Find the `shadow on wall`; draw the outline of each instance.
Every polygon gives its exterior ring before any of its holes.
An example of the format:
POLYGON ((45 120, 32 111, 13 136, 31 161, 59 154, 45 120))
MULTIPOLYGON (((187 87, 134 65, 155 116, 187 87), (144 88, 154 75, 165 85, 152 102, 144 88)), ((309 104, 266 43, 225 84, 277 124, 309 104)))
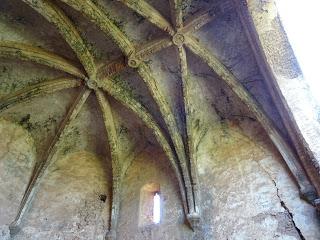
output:
MULTIPOLYGON (((52 159, 56 162, 50 167, 45 175, 33 202, 22 223, 21 230, 13 239, 17 240, 70 239, 91 239, 100 240, 104 239, 105 232, 109 217, 109 183, 105 163, 107 160, 99 158, 91 153, 83 151, 78 151, 57 159, 52 159)), ((6 227, 11 223, 14 218, 24 191, 29 179, 35 160, 36 153, 34 143, 28 132, 20 126, 7 121, 0 120, 0 134, 2 139, 0 143, 0 226, 0 239, 5 239, 6 227)))

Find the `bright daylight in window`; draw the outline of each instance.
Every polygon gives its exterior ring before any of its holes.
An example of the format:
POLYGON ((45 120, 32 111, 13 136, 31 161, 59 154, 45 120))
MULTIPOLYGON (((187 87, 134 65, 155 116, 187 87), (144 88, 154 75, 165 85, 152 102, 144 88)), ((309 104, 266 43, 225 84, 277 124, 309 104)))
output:
POLYGON ((284 27, 304 75, 304 77, 310 86, 313 94, 320 104, 320 74, 319 76, 320 62, 319 60, 320 56, 320 0, 276 0, 277 7, 284 27))
POLYGON ((160 209, 161 211, 160 207, 161 209, 160 202, 160 195, 157 191, 154 195, 153 200, 153 223, 157 224, 160 223, 160 209))

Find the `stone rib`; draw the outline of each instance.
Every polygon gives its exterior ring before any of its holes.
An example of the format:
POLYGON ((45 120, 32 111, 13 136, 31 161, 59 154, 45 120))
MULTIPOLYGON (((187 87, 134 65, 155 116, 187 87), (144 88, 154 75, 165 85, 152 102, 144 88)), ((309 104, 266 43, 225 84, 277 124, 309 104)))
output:
POLYGON ((161 51, 162 50, 171 46, 172 46, 172 42, 170 38, 168 37, 164 37, 166 38, 162 38, 154 40, 142 45, 141 47, 137 48, 135 55, 137 59, 141 60, 145 60, 156 53, 161 51))
POLYGON ((174 30, 171 25, 161 14, 161 13, 148 3, 146 1, 142 0, 118 0, 139 14, 144 17, 156 26, 166 32, 172 35, 174 34, 174 30))
POLYGON ((55 79, 46 81, 29 86, 23 89, 16 92, 10 94, 0 99, 0 112, 13 106, 35 97, 42 96, 46 94, 54 93, 54 92, 70 88, 78 87, 82 84, 79 80, 72 78, 57 78, 59 79, 55 79))
POLYGON ((295 154, 290 147, 283 138, 272 122, 267 116, 257 102, 235 77, 214 55, 210 54, 208 50, 203 47, 199 42, 189 36, 187 39, 187 45, 190 50, 196 55, 200 57, 219 77, 236 95, 248 108, 260 123, 268 135, 271 140, 277 148, 283 158, 298 184, 301 192, 303 194, 310 191, 313 188, 308 179, 305 172, 300 165, 298 160, 295 154))
POLYGON ((100 65, 97 71, 97 79, 104 79, 109 78, 116 74, 120 73, 122 71, 127 67, 126 64, 126 60, 124 56, 121 56, 110 62, 106 63, 100 65))
POLYGON ((195 146, 193 137, 192 132, 192 114, 190 106, 191 106, 190 85, 189 81, 190 81, 188 70, 187 60, 185 48, 181 45, 178 49, 179 62, 181 75, 182 85, 182 93, 184 106, 185 120, 184 118, 185 130, 187 138, 186 146, 189 154, 190 170, 192 185, 195 202, 194 205, 194 212, 199 212, 197 203, 198 195, 198 177, 196 167, 196 161, 195 146))
POLYGON ((204 26, 209 23, 216 18, 216 16, 213 9, 211 9, 201 13, 189 21, 185 23, 185 25, 181 31, 183 33, 190 33, 194 32, 198 30, 204 26))
POLYGON ((148 87, 149 91, 150 91, 153 98, 156 102, 167 126, 169 133, 171 137, 178 156, 179 163, 181 167, 185 184, 188 202, 189 211, 193 211, 194 201, 192 191, 191 183, 187 163, 184 144, 181 135, 178 130, 177 123, 175 118, 166 99, 157 85, 156 81, 152 75, 146 64, 142 63, 137 69, 138 73, 148 87))
POLYGON ((184 186, 184 181, 182 177, 179 165, 174 151, 171 147, 168 141, 165 136, 164 132, 146 108, 139 102, 132 97, 131 94, 118 84, 114 83, 107 79, 103 80, 105 81, 100 81, 99 86, 114 98, 127 108, 133 111, 144 123, 153 133, 164 152, 167 156, 177 178, 179 184, 179 188, 182 196, 182 201, 185 212, 187 213, 188 211, 186 199, 186 190, 184 186))
POLYGON ((134 48, 132 44, 122 31, 120 31, 113 22, 109 19, 108 14, 90 0, 60 0, 80 12, 89 18, 93 22, 105 33, 113 39, 113 40, 125 54, 127 56, 134 52, 134 48))
POLYGON ((59 32, 76 54, 83 66, 89 76, 94 76, 95 72, 95 65, 94 60, 85 43, 81 37, 79 33, 70 20, 64 13, 63 11, 53 4, 51 0, 40 0, 36 1, 28 0, 22 0, 30 6, 45 18, 49 22, 55 25, 59 32))
POLYGON ((149 57, 162 50, 171 46, 172 46, 172 42, 170 38, 166 37, 167 38, 162 38, 154 40, 142 45, 141 47, 138 47, 135 53, 129 56, 127 62, 125 58, 126 57, 122 56, 111 62, 104 64, 102 64, 99 68, 97 72, 97 78, 101 79, 108 78, 115 74, 119 73, 127 67, 127 64, 128 61, 130 66, 132 61, 132 60, 138 65, 144 60, 148 59, 149 57))
POLYGON ((28 208, 32 204, 32 200, 35 195, 37 191, 45 171, 48 167, 48 166, 52 164, 52 158, 57 150, 57 146, 59 143, 63 134, 70 124, 76 117, 90 94, 91 90, 86 89, 83 87, 80 93, 72 105, 69 109, 66 115, 60 125, 58 130, 56 134, 52 140, 48 148, 41 158, 40 162, 37 163, 34 169, 26 189, 23 197, 19 206, 18 212, 14 221, 10 226, 10 230, 13 234, 17 231, 22 219, 28 208))
MULTIPOLYGON (((72 1, 64 1, 68 4, 80 11, 84 13, 92 19, 90 20, 92 20, 98 24, 100 28, 109 34, 118 45, 120 48, 127 56, 132 54, 131 45, 128 39, 126 39, 118 28, 112 23, 108 23, 108 19, 106 15, 97 7, 91 2, 90 1, 77 3, 77 7, 74 2, 75 1, 70 0, 72 1), (82 6, 87 6, 84 8, 80 7, 82 6), (100 23, 102 23, 102 19, 104 19, 103 24, 100 23), (130 44, 122 44, 125 43, 127 42, 130 44)), ((192 201, 192 199, 189 192, 188 197, 189 195, 189 200, 188 202, 192 201)), ((185 166, 185 155, 183 161, 185 166)), ((186 181, 189 182, 188 176, 186 181)), ((190 184, 189 183, 187 188, 191 188, 189 186, 190 184)), ((182 168, 185 170, 186 166, 182 168)), ((193 206, 193 203, 189 204, 193 206)), ((183 143, 181 146, 183 147, 183 143)), ((179 152, 182 153, 182 151, 179 152)))
POLYGON ((115 123, 112 112, 110 104, 108 100, 104 95, 104 93, 100 90, 96 90, 95 92, 102 114, 107 134, 108 141, 111 155, 112 163, 112 201, 111 212, 108 236, 112 239, 116 239, 116 233, 117 229, 119 212, 120 208, 120 198, 121 184, 122 178, 121 180, 122 170, 120 164, 120 159, 119 144, 119 140, 117 134, 115 123))
POLYGON ((172 24, 173 24, 176 30, 176 31, 182 28, 183 26, 183 13, 182 8, 183 4, 183 0, 169 0, 171 15, 172 24))
MULTIPOLYGON (((90 18, 94 22, 107 34, 111 36, 116 43, 126 56, 130 56, 135 50, 129 40, 108 18, 107 14, 105 13, 99 8, 89 0, 85 1, 81 0, 80 1, 70 0, 61 0, 81 12, 90 18)), ((185 154, 182 140, 181 135, 178 139, 174 136, 174 142, 178 143, 179 148, 177 151, 182 158, 179 162, 183 163, 181 166, 183 170, 185 179, 184 180, 185 185, 186 183, 188 203, 190 206, 194 206, 191 191, 190 179, 188 175, 188 172, 185 160, 185 154)), ((167 119, 166 123, 170 124, 169 128, 177 137, 178 131, 177 126, 171 111, 165 111, 170 115, 163 115, 163 119, 167 119)), ((150 70, 146 69, 145 64, 141 64, 139 68, 138 67, 138 72, 141 72, 144 80, 147 81, 152 80, 150 70)), ((148 85, 155 86, 156 88, 151 90, 153 95, 157 96, 159 94, 157 88, 153 83, 147 83, 148 85)), ((168 105, 164 106, 159 106, 160 109, 168 109, 168 105)), ((155 100, 158 103, 162 103, 164 98, 160 101, 155 100)))
POLYGON ((17 59, 25 61, 31 61, 43 65, 59 70, 80 78, 84 79, 85 75, 82 70, 78 68, 75 64, 55 54, 38 47, 34 47, 26 44, 10 41, 0 41, 0 57, 17 59))

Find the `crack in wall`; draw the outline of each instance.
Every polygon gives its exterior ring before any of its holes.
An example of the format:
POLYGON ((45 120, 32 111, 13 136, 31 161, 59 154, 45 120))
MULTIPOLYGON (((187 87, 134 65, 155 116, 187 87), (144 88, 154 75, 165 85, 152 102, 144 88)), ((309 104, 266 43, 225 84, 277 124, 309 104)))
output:
POLYGON ((293 214, 287 206, 285 202, 284 202, 280 196, 279 191, 279 189, 276 182, 270 173, 266 170, 264 166, 263 166, 257 161, 255 161, 258 165, 268 176, 272 182, 275 187, 276 191, 277 199, 278 197, 281 207, 283 208, 290 218, 291 222, 293 225, 299 236, 301 240, 306 240, 301 231, 299 227, 297 226, 293 217, 293 214))
POLYGON ((274 185, 276 189, 276 193, 282 207, 290 217, 290 219, 294 227, 299 235, 301 240, 306 240, 301 231, 297 226, 294 220, 293 215, 292 213, 286 205, 284 201, 281 198, 279 194, 279 189, 275 181, 272 179, 274 185))

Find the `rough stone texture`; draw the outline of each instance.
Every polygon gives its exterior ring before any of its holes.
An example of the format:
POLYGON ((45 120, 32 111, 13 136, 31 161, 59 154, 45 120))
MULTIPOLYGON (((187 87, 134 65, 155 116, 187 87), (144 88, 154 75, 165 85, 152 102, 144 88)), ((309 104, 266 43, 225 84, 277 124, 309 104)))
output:
POLYGON ((12 123, 5 120, 1 120, 0 127, 0 131, 2 138, 0 145, 1 152, 0 170, 1 172, 0 177, 1 187, 0 203, 1 207, 0 212, 1 219, 0 220, 0 226, 8 225, 14 219, 16 210, 23 194, 24 188, 28 181, 35 159, 35 148, 33 139, 27 131, 20 126, 12 123))
MULTIPOLYGON (((268 139, 266 134, 247 109, 203 62, 187 50, 191 89, 192 128, 196 152, 195 159, 200 181, 200 197, 201 229, 193 232, 186 224, 176 177, 165 155, 151 133, 134 114, 109 97, 114 117, 118 121, 117 132, 121 139, 120 151, 123 161, 120 165, 128 167, 123 183, 118 231, 118 240, 140 239, 166 240, 205 240, 218 239, 241 240, 268 239, 289 240, 299 239, 318 240, 320 235, 320 228, 315 209, 300 199, 297 187, 277 150, 268 139), (144 227, 138 227, 140 193, 141 187, 150 182, 160 183, 162 209, 161 224, 144 227)), ((102 240, 107 232, 110 214, 112 176, 110 153, 100 110, 92 94, 70 127, 63 136, 50 166, 45 173, 33 202, 22 223, 21 230, 12 239, 19 240, 61 240, 102 240)), ((32 169, 41 156, 79 89, 72 89, 59 92, 25 102, 0 113, 0 235, 0 240, 8 238, 8 226, 14 218, 32 169)), ((217 4, 226 4, 227 11, 202 29, 196 35, 210 51, 214 52, 254 96, 287 137, 287 132, 280 121, 280 117, 267 91, 262 77, 236 13, 228 5, 226 1, 217 1, 217 4)), ((41 46, 75 61, 75 55, 53 27, 26 5, 16 0, 5 0, 0 2, 0 40, 14 40, 41 46)), ((169 47, 148 60, 160 89, 163 91, 179 125, 179 131, 183 130, 183 114, 181 96, 181 80, 175 49, 169 47)), ((0 97, 35 83, 62 76, 61 72, 31 63, 0 59, 0 97)), ((117 26, 137 45, 165 35, 146 20, 116 1, 94 1, 104 6, 117 26)), ((120 51, 111 40, 83 16, 65 5, 57 1, 76 25, 100 64, 120 56, 120 51)), ((163 126, 158 109, 140 78, 133 70, 127 69, 114 78, 126 87, 131 87, 133 95, 143 103, 163 126)), ((272 55, 279 74, 286 80, 290 78, 294 96, 300 85, 293 84, 299 74, 294 61, 287 61, 288 54, 284 56, 272 55)), ((187 12, 186 20, 203 8, 207 8, 210 1, 193 1, 187 12)), ((149 0, 168 20, 170 15, 167 2, 149 0)), ((258 25, 269 31, 279 25, 274 21, 258 25)), ((277 35, 269 34, 265 39, 267 43, 277 35)), ((269 11, 270 20, 274 20, 274 11, 269 11)), ((265 9, 257 17, 265 16, 265 9)), ((268 1, 254 1, 262 3, 269 4, 268 1)))
POLYGON ((108 194, 108 179, 103 161, 92 154, 87 152, 76 152, 67 155, 56 162, 52 167, 48 169, 48 173, 44 179, 40 190, 33 202, 32 210, 30 209, 28 218, 24 221, 22 230, 15 236, 15 239, 42 239, 46 238, 53 239, 104 239, 105 231, 105 227, 107 224, 109 214, 108 213, 110 198, 108 194), (104 201, 103 196, 108 196, 104 201))
POLYGON ((3 240, 10 240, 10 236, 11 238, 9 228, 7 225, 3 225, 1 226, 0 227, 0 239, 3 240))
POLYGON ((300 239, 299 230, 306 239, 317 239, 319 235, 319 224, 314 209, 299 199, 299 194, 278 155, 270 145, 264 145, 259 141, 255 141, 242 130, 232 124, 228 124, 228 130, 222 129, 213 130, 214 135, 206 135, 203 141, 208 142, 214 140, 217 144, 208 149, 200 147, 199 151, 198 166, 203 190, 202 197, 204 218, 204 239, 300 239), (210 207, 212 199, 214 199, 214 208, 210 207), (210 234, 213 225, 213 230, 210 234))
POLYGON ((280 22, 279 17, 274 0, 264 1, 252 1, 248 0, 248 6, 255 26, 258 33, 260 42, 266 55, 267 60, 271 67, 276 77, 278 87, 293 115, 293 118, 302 134, 305 141, 306 148, 311 150, 314 159, 312 160, 319 173, 320 152, 319 151, 320 147, 319 136, 320 131, 319 116, 319 105, 312 96, 310 89, 303 77, 297 61, 280 22))
POLYGON ((256 128, 252 134, 246 129, 248 125, 244 123, 240 126, 232 122, 221 124, 216 121, 216 127, 212 127, 206 133, 199 147, 198 156, 198 167, 201 186, 201 195, 202 231, 194 233, 183 225, 183 213, 176 188, 173 174, 166 164, 163 154, 151 146, 136 158, 129 170, 124 184, 128 187, 123 191, 121 205, 122 209, 119 226, 119 239, 254 239, 301 239, 300 234, 306 239, 318 239, 320 226, 314 208, 299 198, 299 193, 294 182, 283 164, 279 155, 269 142, 265 142, 265 136, 256 128), (160 226, 138 227, 139 211, 139 194, 143 185, 152 182, 160 183, 163 202, 162 218, 160 226))
POLYGON ((179 198, 179 194, 174 175, 172 171, 168 165, 163 153, 151 146, 142 153, 138 155, 129 169, 123 184, 127 186, 122 193, 121 210, 118 235, 119 239, 166 239, 189 239, 188 234, 192 234, 191 230, 186 227, 183 223, 184 219, 182 207, 179 198), (161 221, 160 225, 154 225, 142 227, 138 227, 140 191, 145 184, 154 182, 160 184, 160 189, 162 202, 161 221), (120 229, 127 229, 124 231, 120 229))

